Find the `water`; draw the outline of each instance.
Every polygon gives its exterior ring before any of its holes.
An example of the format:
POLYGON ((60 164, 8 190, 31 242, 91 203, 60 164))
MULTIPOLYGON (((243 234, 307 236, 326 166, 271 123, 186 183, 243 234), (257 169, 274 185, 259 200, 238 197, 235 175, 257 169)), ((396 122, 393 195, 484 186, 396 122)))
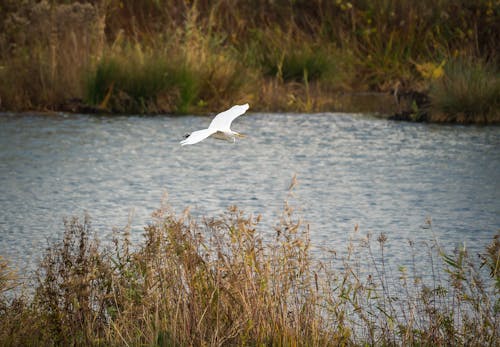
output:
POLYGON ((481 252, 500 227, 500 127, 450 126, 392 122, 362 115, 336 114, 248 114, 235 121, 233 129, 250 135, 234 144, 209 139, 193 146, 180 147, 179 143, 184 133, 206 127, 211 119, 206 117, 139 117, 135 116, 101 117, 78 115, 37 116, 2 114, 0 118, 0 254, 22 269, 33 267, 50 241, 60 239, 63 231, 63 218, 89 213, 99 237, 109 240, 113 227, 124 227, 131 217, 133 240, 140 240, 143 226, 150 220, 150 215, 168 192, 168 202, 178 213, 188 206, 195 216, 212 216, 222 214, 227 207, 234 204, 250 214, 263 216, 262 233, 272 233, 272 227, 278 220, 291 178, 296 174, 299 183, 294 192, 293 202, 303 219, 310 223, 312 244, 343 249, 355 225, 359 225, 360 233, 386 234, 390 240, 385 254, 396 263, 406 263, 409 257, 407 240, 431 240, 434 234, 448 250, 465 243, 470 251, 481 252), (427 218, 432 218, 432 230, 426 227, 427 218))

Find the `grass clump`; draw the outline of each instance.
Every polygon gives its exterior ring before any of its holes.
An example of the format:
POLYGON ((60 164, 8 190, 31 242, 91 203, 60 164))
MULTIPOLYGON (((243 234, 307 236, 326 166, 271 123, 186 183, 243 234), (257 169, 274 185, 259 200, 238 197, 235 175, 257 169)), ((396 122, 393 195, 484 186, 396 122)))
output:
POLYGON ((199 95, 200 83, 195 72, 184 63, 177 60, 172 61, 164 56, 158 56, 150 52, 143 52, 139 45, 134 48, 121 50, 103 58, 87 78, 86 98, 89 103, 111 111, 121 113, 130 112, 135 113, 186 112, 199 95))
POLYGON ((278 29, 271 31, 258 31, 254 34, 257 46, 252 49, 254 55, 253 59, 265 77, 274 77, 283 82, 304 82, 304 75, 307 74, 309 81, 319 80, 322 77, 327 75, 329 71, 335 69, 335 61, 330 59, 330 51, 317 42, 311 42, 309 38, 300 33, 287 32, 278 29))
POLYGON ((478 268, 465 249, 457 249, 455 253, 436 252, 430 247, 418 247, 410 243, 410 250, 415 258, 426 252, 432 264, 420 270, 414 262, 409 268, 401 266, 395 276, 384 254, 387 238, 383 233, 374 240, 371 235, 361 236, 356 227, 344 256, 340 257, 326 250, 321 261, 313 256, 308 227, 295 217, 292 208, 287 204, 273 233, 263 236, 258 231, 260 217, 247 216, 234 206, 218 217, 195 220, 186 212, 178 217, 166 206, 153 213, 154 221, 144 228, 144 240, 139 244, 130 244, 130 230, 115 231, 112 245, 103 249, 94 237, 88 217, 66 221, 64 239, 49 248, 37 273, 34 295, 8 299, 1 292, 3 305, 0 311, 0 344, 5 345, 214 345, 308 345, 313 346, 404 345, 496 345, 500 341, 499 292, 492 282, 498 282, 498 265, 500 257, 497 236, 482 257, 483 267, 478 268), (434 275, 430 280, 421 276, 430 272, 434 275))
POLYGON ((445 66, 445 73, 443 77, 432 82, 430 92, 433 110, 431 114, 432 120, 437 121, 465 123, 471 123, 475 122, 484 123, 500 122, 500 72, 496 66, 483 60, 463 58, 457 58, 448 62, 445 66))

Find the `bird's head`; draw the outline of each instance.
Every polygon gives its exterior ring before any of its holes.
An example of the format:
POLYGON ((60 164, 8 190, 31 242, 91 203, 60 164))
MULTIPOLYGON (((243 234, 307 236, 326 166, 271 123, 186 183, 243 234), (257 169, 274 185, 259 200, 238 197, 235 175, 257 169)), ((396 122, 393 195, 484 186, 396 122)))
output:
POLYGON ((192 134, 188 133, 185 133, 183 136, 184 139, 186 139, 192 134))

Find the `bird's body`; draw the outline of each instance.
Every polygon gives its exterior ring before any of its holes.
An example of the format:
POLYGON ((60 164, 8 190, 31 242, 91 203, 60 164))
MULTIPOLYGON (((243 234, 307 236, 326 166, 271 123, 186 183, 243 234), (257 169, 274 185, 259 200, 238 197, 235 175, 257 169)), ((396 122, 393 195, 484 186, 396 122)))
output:
POLYGON ((243 135, 230 129, 230 125, 234 119, 243 114, 249 109, 249 103, 242 105, 236 105, 225 111, 220 113, 213 119, 208 128, 192 132, 184 140, 180 142, 182 146, 194 144, 203 140, 210 136, 215 138, 233 142, 235 142, 236 137, 243 137, 243 135))
POLYGON ((226 132, 218 131, 211 136, 215 138, 215 139, 224 140, 230 142, 235 142, 235 138, 239 136, 241 136, 241 134, 234 132, 226 132))

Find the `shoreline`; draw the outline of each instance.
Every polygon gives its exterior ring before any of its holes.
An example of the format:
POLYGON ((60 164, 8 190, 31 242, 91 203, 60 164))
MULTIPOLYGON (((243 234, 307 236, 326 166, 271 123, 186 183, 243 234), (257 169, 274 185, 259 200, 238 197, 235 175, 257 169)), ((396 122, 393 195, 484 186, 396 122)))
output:
MULTIPOLYGON (((337 92, 319 109, 312 109, 307 112, 299 109, 265 108, 254 107, 254 111, 258 112, 313 113, 327 112, 338 113, 364 113, 371 114, 379 118, 397 121, 432 123, 436 124, 479 125, 500 125, 500 120, 489 122, 485 119, 475 118, 467 120, 459 115, 451 118, 448 116, 443 119, 433 118, 429 94, 415 91, 406 91, 396 96, 394 93, 365 91, 363 92, 337 92)), ((97 106, 89 105, 79 98, 73 98, 59 104, 59 107, 44 110, 38 109, 17 111, 13 110, 0 110, 1 113, 20 114, 30 113, 42 116, 49 116, 61 113, 72 114, 83 114, 105 116, 118 116, 134 114, 141 116, 169 115, 174 116, 182 116, 188 114, 200 114, 215 113, 221 110, 202 110, 185 113, 174 112, 165 110, 163 111, 138 113, 134 112, 120 112, 97 106)))

